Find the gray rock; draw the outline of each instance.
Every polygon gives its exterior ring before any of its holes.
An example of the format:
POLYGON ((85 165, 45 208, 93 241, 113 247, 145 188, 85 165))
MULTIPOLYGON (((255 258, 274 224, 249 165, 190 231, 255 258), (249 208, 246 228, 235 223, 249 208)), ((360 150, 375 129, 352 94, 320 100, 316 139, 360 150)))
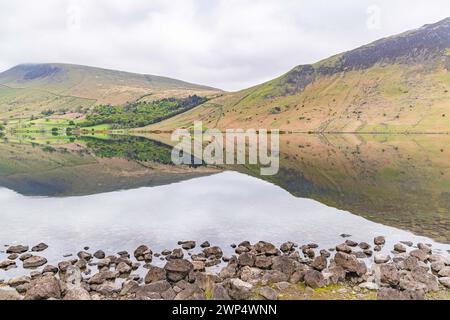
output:
POLYGON ((227 291, 225 287, 221 284, 216 284, 214 287, 213 292, 213 296, 211 297, 215 300, 217 300, 226 301, 231 300, 230 296, 229 296, 227 291))
POLYGON ((441 277, 450 277, 450 266, 447 266, 443 268, 439 271, 438 276, 441 277))
POLYGON ((221 259, 223 255, 223 251, 219 247, 215 246, 216 247, 209 247, 204 249, 203 252, 204 253, 206 258, 214 257, 220 259, 221 259))
POLYGON ((19 256, 19 260, 24 261, 28 259, 33 256, 31 253, 25 253, 19 256))
POLYGON ((32 250, 34 252, 40 252, 45 251, 48 247, 48 245, 44 243, 39 243, 39 244, 33 247, 32 250))
POLYGON ((321 256, 315 258, 311 265, 313 268, 319 271, 321 271, 327 268, 328 264, 327 259, 325 256, 321 255, 321 256))
POLYGON ((181 244, 183 245, 181 245, 184 250, 191 250, 195 248, 196 246, 196 242, 194 241, 186 241, 181 244))
POLYGON ((151 249, 147 246, 143 245, 140 245, 134 252, 134 257, 139 261, 151 262, 152 260, 153 253, 151 249))
POLYGON ((399 243, 400 244, 396 244, 394 247, 394 250, 397 252, 403 253, 407 251, 406 247, 403 244, 399 243))
MULTIPOLYGON (((295 250, 295 244, 292 242, 286 242, 281 245, 280 250, 284 253, 289 253, 295 250)), ((270 300, 272 300, 271 298, 270 300)))
POLYGON ((270 269, 273 263, 271 257, 263 256, 257 256, 255 260, 255 266, 261 269, 266 269, 264 270, 270 269))
POLYGON ((246 266, 253 267, 255 264, 255 257, 253 254, 249 253, 244 253, 240 255, 239 254, 238 261, 239 266, 246 266))
POLYGON ((321 272, 314 270, 311 270, 307 271, 304 277, 305 284, 310 287, 314 289, 319 288, 326 286, 326 281, 324 277, 321 272))
POLYGON ((337 246, 336 247, 336 251, 338 252, 342 252, 348 254, 350 254, 352 252, 352 248, 345 244, 341 244, 337 246))
POLYGON ((288 278, 294 273, 296 269, 296 265, 294 259, 293 261, 290 257, 284 256, 277 256, 272 259, 272 270, 274 271, 278 271, 284 273, 288 278))
POLYGON ((388 255, 380 254, 376 254, 374 258, 375 263, 378 264, 384 264, 390 261, 391 259, 392 258, 388 255))
POLYGON ((384 236, 379 236, 374 239, 374 244, 378 246, 382 246, 385 245, 386 241, 384 236))
POLYGON ((418 249, 422 250, 423 251, 428 254, 431 254, 432 252, 432 251, 431 247, 425 244, 421 243, 418 244, 418 249))
POLYGON ((169 258, 171 260, 178 259, 182 259, 184 258, 184 254, 182 250, 183 249, 174 249, 170 255, 169 258))
POLYGON ((265 287, 260 288, 258 294, 267 300, 271 300, 273 301, 278 299, 278 295, 276 291, 273 289, 267 286, 263 286, 265 287))
POLYGON ((80 258, 79 259, 87 260, 85 261, 90 261, 92 259, 92 255, 90 253, 83 251, 81 251, 76 255, 80 258))
POLYGON ((47 259, 37 256, 33 256, 24 261, 23 262, 23 268, 29 269, 30 268, 36 268, 44 265, 47 263, 47 259))
POLYGON ((23 276, 19 277, 10 279, 7 283, 10 287, 14 288, 24 284, 28 284, 31 282, 31 278, 27 276, 23 276))
POLYGON ((29 288, 26 293, 25 300, 47 300, 52 298, 55 299, 61 299, 61 289, 60 285, 59 280, 54 277, 55 276, 44 276, 32 281, 29 288))
POLYGON ((87 290, 81 287, 72 287, 67 290, 63 300, 74 301, 84 301, 91 300, 91 296, 87 290))
POLYGON ((349 239, 345 241, 345 244, 350 247, 357 247, 358 245, 358 243, 349 239))
POLYGON ((380 300, 423 300, 425 299, 424 294, 423 292, 417 291, 413 291, 409 290, 401 291, 391 288, 383 288, 378 291, 378 294, 377 299, 380 300))
POLYGON ((116 271, 117 271, 121 274, 127 274, 131 273, 132 269, 128 264, 124 262, 120 262, 116 267, 116 271))
POLYGON ((8 254, 12 254, 16 253, 17 254, 21 254, 26 252, 30 249, 29 248, 28 246, 20 245, 15 245, 17 246, 12 246, 7 249, 6 253, 8 254))
POLYGON ((171 260, 166 264, 164 268, 167 274, 167 278, 171 281, 173 282, 177 282, 186 278, 193 269, 193 267, 192 263, 186 260, 181 259, 177 259, 175 260, 171 260))
POLYGON ((12 267, 15 267, 16 266, 16 262, 14 261, 8 260, 4 260, 6 261, 1 261, 0 264, 0 269, 8 269, 12 267))
POLYGON ((360 244, 358 245, 360 249, 365 250, 367 250, 371 248, 371 247, 368 243, 364 242, 360 242, 362 243, 358 243, 360 244))
POLYGON ((193 266, 193 270, 196 272, 204 272, 206 268, 205 262, 201 261, 192 261, 193 266))
POLYGON ((202 243, 200 247, 203 248, 207 248, 211 246, 209 242, 207 241, 206 241, 202 243))
POLYGON ((6 258, 9 260, 15 260, 20 256, 16 253, 12 254, 11 254, 6 258))
POLYGON ((166 271, 165 269, 154 266, 151 266, 145 278, 145 283, 147 284, 156 282, 164 280, 166 280, 166 275, 167 277, 166 271))
POLYGON ((417 258, 418 260, 423 262, 427 261, 427 260, 429 256, 425 251, 418 249, 417 249, 410 252, 410 256, 417 258))
POLYGON ((95 252, 93 256, 97 259, 105 259, 106 255, 104 251, 100 250, 99 250, 95 252))
POLYGON ((342 252, 338 252, 335 256, 334 260, 337 266, 341 266, 347 273, 354 273, 358 276, 362 276, 363 275, 367 272, 367 268, 364 262, 361 262, 357 260, 357 258, 351 255, 342 252))
POLYGON ((174 300, 205 300, 205 296, 202 290, 195 284, 189 284, 186 288, 179 293, 177 295, 174 300))
POLYGON ((450 277, 446 277, 442 278, 439 278, 439 280, 440 284, 447 288, 448 289, 450 289, 450 277))
POLYGON ((399 276, 398 271, 394 264, 384 264, 380 266, 380 279, 381 283, 387 284, 391 286, 395 286, 398 285, 400 280, 399 276))
POLYGON ((124 282, 122 286, 122 290, 120 292, 120 296, 124 296, 134 294, 136 294, 140 287, 138 282, 134 280, 131 280, 124 282))
POLYGON ((251 296, 253 288, 253 285, 249 283, 245 282, 240 279, 229 279, 224 282, 224 286, 228 289, 229 296, 233 299, 238 300, 246 300, 251 296))
POLYGON ((254 245, 254 248, 258 253, 263 254, 269 256, 279 255, 280 253, 280 251, 272 244, 267 242, 261 241, 254 245))

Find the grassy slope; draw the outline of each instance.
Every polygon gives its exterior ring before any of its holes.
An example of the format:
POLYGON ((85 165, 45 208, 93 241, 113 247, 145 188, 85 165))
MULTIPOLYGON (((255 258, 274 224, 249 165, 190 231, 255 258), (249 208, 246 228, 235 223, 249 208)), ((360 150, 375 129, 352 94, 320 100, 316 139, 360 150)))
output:
POLYGON ((284 130, 308 131, 371 132, 450 132, 450 75, 443 65, 438 65, 431 69, 427 66, 387 65, 376 65, 368 69, 348 72, 320 78, 305 88, 305 90, 293 95, 283 95, 279 93, 283 77, 253 88, 219 97, 191 111, 147 128, 167 130, 190 126, 193 121, 201 119, 206 127, 231 128, 278 128, 284 130), (281 111, 274 110, 277 106, 281 111))
POLYGON ((217 94, 221 90, 163 77, 130 73, 82 66, 61 64, 48 64, 35 66, 18 66, 0 74, 0 119, 27 117, 38 114, 46 109, 59 110, 63 108, 71 110, 81 106, 85 108, 100 104, 123 104, 130 101, 143 100, 155 100, 170 97, 185 97, 195 94, 202 96, 209 96, 217 94), (40 68, 56 68, 57 72, 51 72, 40 68), (30 70, 36 73, 31 80, 29 74, 30 70))

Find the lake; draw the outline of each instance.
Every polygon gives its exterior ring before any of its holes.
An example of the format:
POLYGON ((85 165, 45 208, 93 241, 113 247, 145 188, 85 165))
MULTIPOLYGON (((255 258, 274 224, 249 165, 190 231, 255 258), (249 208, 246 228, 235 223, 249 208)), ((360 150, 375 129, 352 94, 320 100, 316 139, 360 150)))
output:
MULTIPOLYGON (((227 256, 233 254, 232 244, 248 240, 252 242, 263 240, 279 245, 289 240, 299 244, 316 243, 322 248, 331 248, 343 241, 342 234, 352 235, 351 240, 371 242, 375 236, 387 236, 386 254, 398 241, 429 242, 436 251, 446 254, 450 247, 450 147, 450 136, 400 135, 396 136, 368 135, 361 136, 349 135, 321 136, 293 134, 281 136, 281 168, 276 176, 260 176, 258 166, 196 167, 176 167, 171 164, 168 138, 163 136, 139 137, 39 137, 33 136, 9 137, 0 144, 0 222, 2 226, 0 245, 48 243, 49 247, 43 254, 52 265, 64 260, 63 254, 75 254, 86 246, 93 252, 100 249, 111 255, 123 250, 131 252, 139 245, 148 244, 154 252, 175 248, 180 240, 208 241, 221 247, 227 256)), ((0 280, 25 272, 19 268, 0 272, 0 280)), ((6 259, 6 254, 1 250, 0 261, 6 259)))

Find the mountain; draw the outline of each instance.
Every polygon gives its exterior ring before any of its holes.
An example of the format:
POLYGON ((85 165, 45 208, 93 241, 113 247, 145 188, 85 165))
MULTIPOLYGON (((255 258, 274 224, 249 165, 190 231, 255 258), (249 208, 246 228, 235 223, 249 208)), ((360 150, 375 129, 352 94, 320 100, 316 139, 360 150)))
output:
POLYGON ((203 96, 210 96, 216 94, 221 90, 163 77, 131 73, 70 64, 24 64, 12 68, 0 74, 0 111, 1 117, 10 116, 14 117, 27 116, 31 113, 37 114, 44 109, 57 110, 61 108, 70 109, 101 104, 111 104, 118 105, 141 99, 158 99, 170 97, 184 97, 195 94, 203 96))
POLYGON ((450 73, 450 17, 437 23, 426 25, 418 29, 380 40, 354 50, 337 55, 314 64, 298 66, 279 78, 257 86, 211 100, 191 111, 147 128, 151 130, 169 130, 180 127, 188 127, 196 120, 202 120, 205 127, 228 128, 278 128, 284 130, 324 132, 450 132, 450 73))

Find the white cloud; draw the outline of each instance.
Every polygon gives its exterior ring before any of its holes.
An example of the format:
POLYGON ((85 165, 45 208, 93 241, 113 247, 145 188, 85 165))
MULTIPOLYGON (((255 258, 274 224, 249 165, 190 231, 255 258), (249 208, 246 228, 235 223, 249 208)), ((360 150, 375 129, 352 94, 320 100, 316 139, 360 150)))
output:
POLYGON ((376 39, 440 20, 450 15, 450 3, 445 0, 424 1, 398 0, 394 1, 382 0, 301 1, 297 0, 133 0, 125 1, 111 0, 0 0, 0 71, 17 64, 28 62, 62 62, 89 65, 136 72, 163 75, 231 90, 239 89, 262 82, 280 75, 299 64, 311 63, 339 52, 348 50, 376 39), (374 18, 374 12, 380 14, 374 18))

